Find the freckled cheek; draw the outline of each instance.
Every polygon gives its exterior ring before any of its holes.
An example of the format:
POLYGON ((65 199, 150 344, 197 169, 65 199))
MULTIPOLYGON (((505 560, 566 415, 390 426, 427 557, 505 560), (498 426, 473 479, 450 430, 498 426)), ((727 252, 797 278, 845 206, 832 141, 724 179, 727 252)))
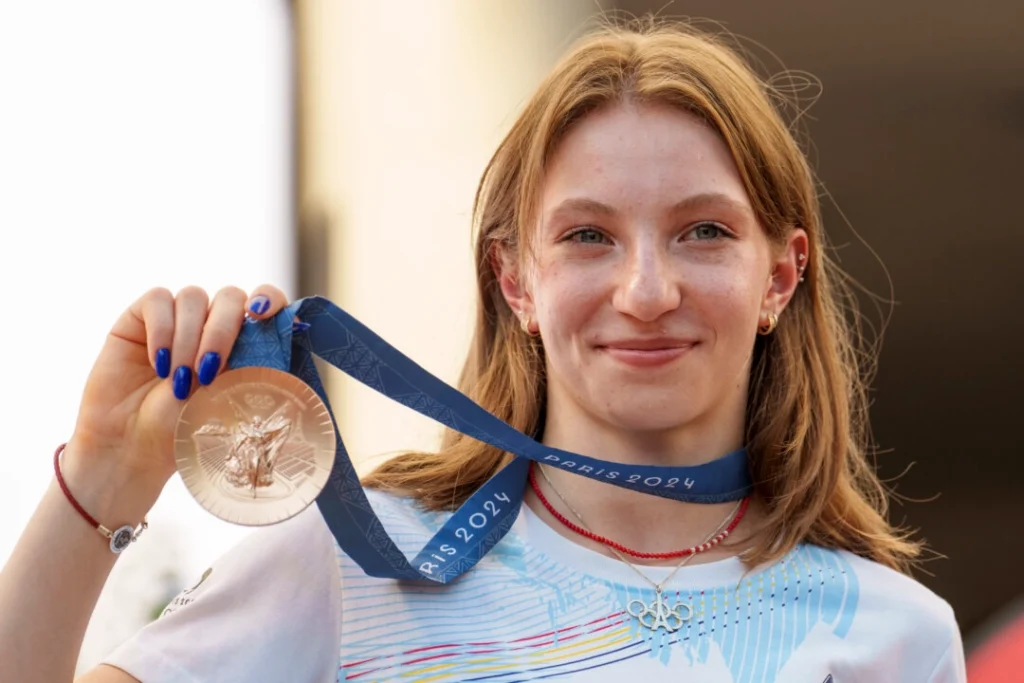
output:
POLYGON ((579 330, 600 303, 600 296, 595 281, 564 269, 549 269, 542 274, 535 280, 534 297, 538 314, 549 332, 562 336, 570 335, 579 330))
POLYGON ((708 273, 705 277, 697 278, 690 282, 689 290, 693 303, 702 310, 706 318, 720 334, 738 325, 745 326, 756 324, 756 319, 760 311, 761 293, 750 278, 738 276, 734 269, 726 273, 708 273))

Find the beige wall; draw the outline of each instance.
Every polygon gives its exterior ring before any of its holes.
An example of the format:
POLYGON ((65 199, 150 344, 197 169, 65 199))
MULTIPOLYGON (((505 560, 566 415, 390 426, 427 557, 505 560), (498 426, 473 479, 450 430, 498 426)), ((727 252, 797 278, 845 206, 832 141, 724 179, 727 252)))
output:
MULTIPOLYGON (((323 282, 311 284, 447 383, 454 383, 466 351, 475 304, 470 235, 471 204, 478 178, 490 155, 533 88, 600 6, 592 0, 444 1, 393 3, 305 0, 296 3, 301 66, 299 204, 308 229, 321 223, 327 225, 323 282)), ((329 372, 329 389, 346 443, 361 471, 395 450, 435 447, 439 427, 337 372, 329 372)), ((312 268, 320 255, 313 253, 305 266, 312 268)))

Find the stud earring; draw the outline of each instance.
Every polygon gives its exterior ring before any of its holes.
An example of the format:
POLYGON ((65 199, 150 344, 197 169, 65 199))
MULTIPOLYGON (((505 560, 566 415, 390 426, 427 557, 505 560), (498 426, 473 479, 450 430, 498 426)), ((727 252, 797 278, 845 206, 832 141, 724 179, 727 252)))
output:
POLYGON ((806 258, 805 254, 802 253, 797 256, 800 263, 798 268, 799 276, 799 282, 805 282, 804 273, 806 267, 805 263, 806 258))

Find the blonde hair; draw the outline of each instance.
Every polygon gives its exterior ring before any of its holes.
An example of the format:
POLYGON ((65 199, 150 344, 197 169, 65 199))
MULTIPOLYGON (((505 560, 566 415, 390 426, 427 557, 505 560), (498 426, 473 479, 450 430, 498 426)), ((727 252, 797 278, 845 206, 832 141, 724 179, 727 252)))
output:
MULTIPOLYGON (((826 254, 814 176, 793 135, 774 106, 772 89, 721 39, 684 24, 647 21, 626 26, 606 26, 586 36, 553 68, 488 163, 477 192, 474 211, 475 247, 479 303, 472 346, 457 386, 481 405, 524 433, 536 433, 545 407, 545 369, 542 346, 523 332, 499 288, 492 258, 496 249, 515 249, 524 258, 547 159, 572 125, 594 110, 623 101, 666 104, 698 116, 719 133, 731 152, 759 222, 771 242, 780 245, 795 226, 806 230, 810 244, 804 282, 799 286, 773 334, 757 340, 752 363, 745 435, 756 496, 764 503, 765 517, 744 560, 751 566, 777 559, 801 542, 846 550, 906 572, 922 547, 887 522, 887 494, 867 458, 871 448, 866 383, 875 365, 854 318, 843 314, 857 304, 836 264, 826 254)), ((385 462, 365 479, 364 485, 415 497, 426 509, 455 509, 510 460, 512 455, 447 429, 439 453, 406 453, 385 462)))

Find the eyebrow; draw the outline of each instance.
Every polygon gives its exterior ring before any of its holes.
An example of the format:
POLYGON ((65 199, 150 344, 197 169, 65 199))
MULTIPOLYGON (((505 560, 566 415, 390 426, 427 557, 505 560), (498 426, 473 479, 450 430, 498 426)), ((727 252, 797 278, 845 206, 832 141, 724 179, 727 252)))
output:
MULTIPOLYGON (((671 207, 670 212, 677 213, 701 208, 717 206, 749 215, 753 214, 751 207, 723 193, 707 192, 689 196, 679 201, 671 207)), ((608 217, 613 217, 619 213, 614 207, 596 200, 585 198, 569 198, 560 203, 549 215, 554 216, 565 212, 578 211, 608 217)))
POLYGON ((618 213, 615 208, 611 206, 598 201, 586 198, 569 198, 562 202, 550 212, 551 217, 565 212, 576 211, 595 214, 610 217, 618 213))
POLYGON ((698 194, 685 198, 674 205, 672 209, 673 212, 680 212, 693 209, 716 206, 728 209, 734 211, 753 215, 753 209, 746 203, 739 201, 734 198, 722 193, 709 192, 698 194))

